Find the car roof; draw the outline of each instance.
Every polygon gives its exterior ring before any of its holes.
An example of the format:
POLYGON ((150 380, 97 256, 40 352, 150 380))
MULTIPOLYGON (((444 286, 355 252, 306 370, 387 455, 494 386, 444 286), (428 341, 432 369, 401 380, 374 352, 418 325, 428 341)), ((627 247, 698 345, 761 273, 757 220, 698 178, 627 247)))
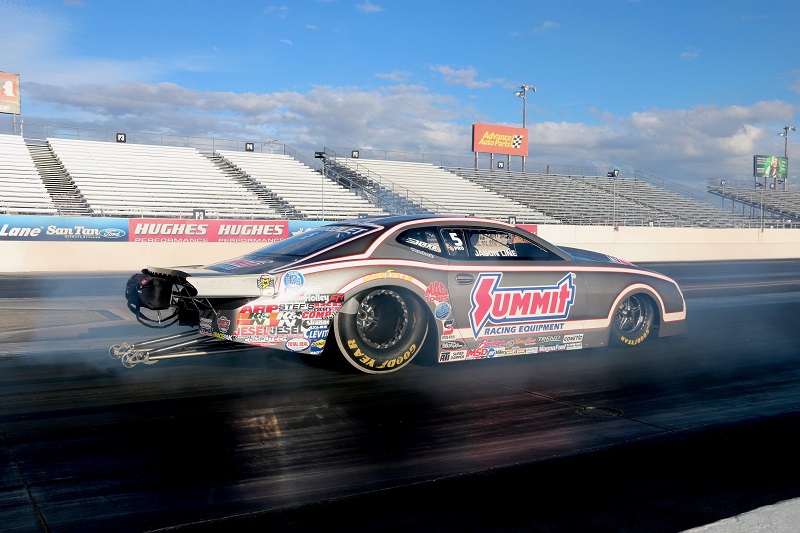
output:
POLYGON ((480 218, 464 215, 389 215, 387 216, 375 216, 356 219, 341 222, 339 223, 356 224, 363 223, 383 226, 384 228, 388 229, 397 225, 409 222, 415 222, 437 224, 445 221, 449 224, 455 223, 475 225, 478 226, 492 224, 497 224, 508 227, 514 227, 501 220, 480 218))

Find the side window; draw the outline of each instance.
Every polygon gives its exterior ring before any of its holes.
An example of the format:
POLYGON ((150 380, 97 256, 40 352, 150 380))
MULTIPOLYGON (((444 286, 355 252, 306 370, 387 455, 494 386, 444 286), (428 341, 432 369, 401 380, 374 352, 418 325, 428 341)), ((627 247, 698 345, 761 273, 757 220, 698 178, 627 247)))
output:
POLYGON ((526 238, 507 231, 490 229, 482 230, 468 230, 471 253, 475 258, 488 258, 498 260, 553 260, 559 257, 526 238))
POLYGON ((466 240, 463 229, 459 228, 441 228, 440 233, 446 250, 449 257, 456 258, 467 258, 468 256, 466 240))
POLYGON ((398 236, 397 241, 413 248, 430 253, 441 255, 442 249, 434 229, 430 228, 413 228, 402 233, 398 236))

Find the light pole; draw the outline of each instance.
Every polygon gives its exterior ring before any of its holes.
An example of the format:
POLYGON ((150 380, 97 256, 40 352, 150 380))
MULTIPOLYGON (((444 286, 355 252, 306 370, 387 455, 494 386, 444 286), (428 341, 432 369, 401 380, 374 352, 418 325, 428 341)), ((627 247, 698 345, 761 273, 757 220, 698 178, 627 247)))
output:
POLYGON ((777 134, 785 138, 785 157, 788 158, 788 139, 789 131, 796 131, 795 127, 793 126, 786 126, 783 128, 785 132, 779 133, 777 134))
MULTIPOLYGON (((783 132, 777 135, 784 137, 785 141, 785 150, 784 157, 788 160, 788 141, 789 131, 796 131, 794 126, 785 126, 783 132)), ((783 190, 786 191, 786 178, 783 181, 783 190)))
MULTIPOLYGON (((530 90, 536 93, 536 87, 531 85, 524 84, 520 86, 520 90, 516 91, 514 94, 518 97, 523 98, 523 115, 522 128, 525 129, 526 127, 526 93, 530 90)), ((525 157, 523 154, 522 159, 522 171, 525 172, 525 157)))
POLYGON ((612 178, 612 184, 613 206, 613 210, 612 214, 613 218, 613 226, 615 231, 618 231, 616 219, 616 205, 617 201, 616 194, 616 179, 619 174, 619 169, 615 169, 607 173, 607 177, 612 178))

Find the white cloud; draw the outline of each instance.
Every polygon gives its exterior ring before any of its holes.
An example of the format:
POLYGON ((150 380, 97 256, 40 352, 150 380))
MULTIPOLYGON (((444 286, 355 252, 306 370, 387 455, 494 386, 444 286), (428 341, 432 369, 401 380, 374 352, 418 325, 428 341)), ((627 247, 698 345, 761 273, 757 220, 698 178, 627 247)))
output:
POLYGON ((545 21, 539 26, 535 28, 530 32, 535 35, 560 28, 560 26, 558 23, 550 21, 545 21))
POLYGON ((379 6, 374 4, 369 0, 365 0, 365 2, 355 5, 356 9, 365 13, 375 13, 383 11, 383 8, 379 6))
POLYGON ((492 82, 477 81, 478 72, 474 67, 454 68, 447 66, 441 65, 430 68, 442 75, 445 83, 449 85, 462 85, 471 88, 487 88, 492 86, 492 82))
POLYGON ((700 57, 699 51, 693 48, 688 48, 682 52, 680 56, 682 60, 692 60, 696 59, 700 57))

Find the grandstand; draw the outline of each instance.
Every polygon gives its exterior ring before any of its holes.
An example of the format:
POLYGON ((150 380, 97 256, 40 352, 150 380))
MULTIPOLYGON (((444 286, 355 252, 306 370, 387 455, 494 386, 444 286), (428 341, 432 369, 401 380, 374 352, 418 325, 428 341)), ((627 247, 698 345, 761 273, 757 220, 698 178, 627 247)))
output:
POLYGON ((427 163, 373 159, 357 159, 334 157, 329 159, 337 172, 344 172, 353 183, 370 184, 377 182, 383 189, 396 196, 402 197, 418 211, 445 214, 471 215, 505 220, 512 216, 520 223, 544 223, 559 224, 560 220, 542 213, 534 208, 442 168, 427 163))
POLYGON ((68 175, 75 184, 94 215, 133 217, 192 217, 193 209, 205 209, 209 218, 279 218, 280 214, 262 202, 256 193, 226 174, 194 148, 47 138, 48 143, 68 175))
POLYGON ((622 225, 676 227, 740 227, 749 225, 749 218, 742 215, 726 212, 706 202, 696 200, 666 189, 655 186, 641 179, 603 176, 570 176, 454 168, 453 172, 560 220, 564 223, 575 225, 622 225))
POLYGON ((359 217, 387 214, 386 212, 359 195, 288 155, 265 153, 220 150, 216 153, 236 169, 272 193, 281 201, 291 206, 297 213, 296 217, 315 220, 342 220, 359 217))
POLYGON ((708 179, 708 192, 721 198, 721 203, 724 207, 726 201, 730 202, 731 210, 741 209, 742 214, 749 211, 751 217, 759 217, 773 225, 796 226, 800 220, 800 193, 796 183, 784 188, 776 187, 777 183, 773 183, 769 186, 758 181, 708 179))
POLYGON ((227 140, 133 134, 143 141, 118 143, 112 133, 96 130, 65 133, 46 126, 43 134, 26 130, 26 136, 0 134, 0 182, 3 186, 0 208, 2 214, 145 217, 192 217, 198 208, 209 218, 282 218, 316 220, 337 220, 390 213, 468 214, 523 223, 589 225, 734 228, 764 225, 796 226, 800 217, 800 191, 756 188, 752 182, 722 184, 722 180, 709 180, 708 192, 690 190, 635 172, 632 177, 606 177, 593 168, 562 171, 565 167, 541 166, 534 172, 476 168, 449 162, 450 156, 382 152, 364 149, 359 157, 341 157, 327 148, 321 164, 283 145, 262 143, 261 149, 277 153, 242 151, 243 142, 227 140), (703 199, 722 196, 718 205, 703 199))
POLYGON ((56 215, 57 210, 31 158, 23 138, 19 136, 0 134, 0 187, 2 187, 2 196, 0 196, 0 213, 7 214, 56 215))

